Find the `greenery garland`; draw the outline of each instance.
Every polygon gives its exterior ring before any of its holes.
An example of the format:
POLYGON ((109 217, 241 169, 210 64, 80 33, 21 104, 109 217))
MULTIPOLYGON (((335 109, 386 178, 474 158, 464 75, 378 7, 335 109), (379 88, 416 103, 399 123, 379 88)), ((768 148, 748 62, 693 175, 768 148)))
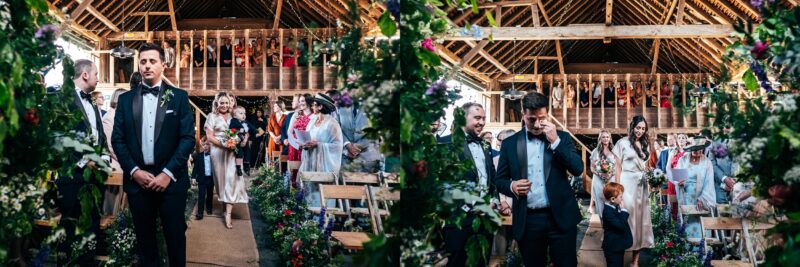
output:
POLYGON ((800 8, 786 9, 780 1, 751 0, 751 4, 761 13, 760 22, 756 27, 753 21, 739 21, 735 28, 740 39, 726 49, 720 80, 723 90, 716 92, 711 101, 716 105, 714 126, 720 130, 731 125, 734 131, 728 137, 723 133, 723 138, 731 138, 729 152, 741 167, 735 177, 740 181, 753 183, 755 195, 769 200, 779 215, 787 215, 779 224, 767 233, 782 239, 765 251, 765 262, 760 266, 800 266, 800 193, 800 141, 800 112, 797 108, 797 103, 800 99, 796 92, 800 87, 800 14, 800 8), (749 99, 743 99, 729 83, 732 70, 743 66, 747 68, 743 76, 745 88, 753 92, 764 90, 766 96, 749 99), (777 93, 774 81, 780 82, 787 89, 777 93))

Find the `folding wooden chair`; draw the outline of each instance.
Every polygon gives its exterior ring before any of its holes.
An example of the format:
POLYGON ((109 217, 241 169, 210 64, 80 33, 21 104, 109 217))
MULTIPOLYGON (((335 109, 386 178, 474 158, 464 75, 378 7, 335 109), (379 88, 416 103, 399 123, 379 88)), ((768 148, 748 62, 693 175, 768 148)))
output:
MULTIPOLYGON (((379 174, 375 173, 357 172, 342 172, 342 184, 347 185, 380 185, 379 174)), ((361 204, 357 204, 353 205, 347 201, 343 201, 351 213, 360 214, 369 214, 368 207, 364 206, 363 201, 361 204)))
POLYGON ((389 208, 392 203, 400 200, 400 190, 393 190, 387 187, 379 187, 369 186, 367 189, 370 197, 369 204, 370 213, 374 218, 375 225, 373 230, 377 233, 383 232, 382 217, 388 217, 390 214, 389 208), (385 209, 381 209, 379 205, 380 203, 384 203, 385 209))
MULTIPOLYGON (((302 172, 298 172, 298 179, 300 184, 304 187, 306 182, 314 182, 319 184, 320 186, 324 184, 338 184, 338 181, 336 173, 330 172, 304 172, 300 171, 302 172)), ((319 214, 321 207, 315 207, 309 206, 308 209, 310 211, 314 214, 319 214)), ((337 210, 335 207, 331 207, 335 209, 330 211, 337 211, 336 215, 339 216, 346 215, 341 209, 337 210)), ((321 197, 321 202, 325 202, 324 201, 321 197)))
MULTIPOLYGON (((755 262, 753 256, 751 243, 747 229, 747 221, 743 222, 742 218, 714 217, 701 217, 701 237, 707 240, 716 238, 705 238, 705 230, 737 231, 741 232, 743 237, 743 241, 748 252, 748 256, 749 262, 745 262, 737 260, 712 260, 711 262, 712 266, 755 266, 755 262)), ((707 242, 706 243, 706 249, 712 245, 707 242)), ((717 242, 720 244, 723 242, 717 242)))
POLYGON ((392 173, 382 172, 383 182, 385 186, 392 186, 396 185, 400 183, 399 178, 399 173, 392 173))
POLYGON ((123 186, 123 172, 113 172, 111 176, 106 180, 105 184, 109 186, 120 186, 120 195, 115 199, 105 199, 105 201, 114 201, 114 211, 112 214, 101 216, 100 225, 100 229, 103 230, 107 229, 114 221, 117 214, 126 208, 126 197, 127 197, 126 193, 122 190, 121 186, 123 186))
MULTIPOLYGON (((324 208, 328 199, 347 200, 353 200, 368 199, 367 186, 337 185, 320 184, 320 195, 322 205, 324 208)), ((363 249, 363 243, 370 239, 368 233, 364 232, 331 231, 331 237, 338 242, 346 249, 360 250, 363 249)), ((370 221, 373 227, 373 233, 377 233, 375 223, 374 217, 370 215, 370 221)), ((326 214, 332 214, 336 215, 336 211, 326 208, 326 214)), ((322 213, 320 216, 324 216, 322 213)))
POLYGON ((273 151, 269 159, 269 164, 276 167, 275 170, 276 168, 279 172, 283 172, 282 167, 282 158, 281 151, 273 151))

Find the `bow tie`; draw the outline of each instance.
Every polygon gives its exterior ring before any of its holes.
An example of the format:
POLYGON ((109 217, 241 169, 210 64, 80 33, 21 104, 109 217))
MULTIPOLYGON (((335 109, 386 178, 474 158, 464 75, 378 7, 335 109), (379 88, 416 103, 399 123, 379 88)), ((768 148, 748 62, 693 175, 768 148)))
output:
POLYGON ((484 140, 477 136, 474 136, 470 134, 467 134, 466 137, 467 144, 473 143, 477 143, 477 144, 481 145, 484 140))
POLYGON ((155 96, 157 96, 160 90, 160 86, 149 87, 146 85, 141 85, 142 94, 145 95, 149 93, 155 96))
POLYGON ((91 95, 86 93, 82 91, 80 91, 79 94, 81 98, 86 100, 90 102, 91 104, 92 100, 92 99, 91 95))
POLYGON ((528 138, 528 139, 532 140, 534 139, 538 139, 542 141, 543 142, 549 142, 544 134, 534 134, 530 132, 527 132, 528 138))

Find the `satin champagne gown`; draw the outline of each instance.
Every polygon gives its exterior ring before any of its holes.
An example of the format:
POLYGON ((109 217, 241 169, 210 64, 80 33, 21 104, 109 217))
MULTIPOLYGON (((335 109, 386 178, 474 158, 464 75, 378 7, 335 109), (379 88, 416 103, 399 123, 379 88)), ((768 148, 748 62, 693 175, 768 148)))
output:
POLYGON ((628 137, 618 140, 612 152, 621 159, 621 167, 620 182, 624 187, 623 199, 624 207, 628 210, 629 214, 628 222, 632 233, 633 240, 633 244, 629 250, 639 250, 643 248, 648 248, 653 246, 654 240, 649 202, 648 183, 645 181, 640 183, 646 171, 646 161, 638 156, 633 146, 628 137))
MULTIPOLYGON (((234 151, 214 145, 212 145, 210 151, 214 181, 215 181, 220 202, 229 204, 238 203, 248 203, 247 186, 244 177, 236 175, 236 171, 235 156, 234 151)), ((229 124, 230 120, 219 114, 210 113, 205 124, 205 129, 212 129, 216 138, 223 140, 229 128, 229 124)))

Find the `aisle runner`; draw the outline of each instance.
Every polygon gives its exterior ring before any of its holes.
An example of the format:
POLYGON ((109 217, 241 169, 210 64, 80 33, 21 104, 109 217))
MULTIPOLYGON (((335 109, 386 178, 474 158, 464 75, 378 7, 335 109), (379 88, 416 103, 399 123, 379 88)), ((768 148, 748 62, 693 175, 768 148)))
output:
MULTIPOLYGON (((602 249, 602 245, 603 231, 600 219, 598 215, 592 214, 590 219, 589 226, 584 237, 579 251, 578 252, 578 266, 583 267, 602 267, 606 266, 605 259, 602 249)), ((630 252, 626 252, 625 257, 625 261, 626 267, 632 260, 632 255, 630 252)))
POLYGON ((233 224, 233 229, 225 228, 223 216, 223 206, 216 199, 215 195, 213 215, 205 215, 203 220, 195 220, 193 211, 187 232, 187 266, 258 266, 259 256, 250 220, 250 216, 247 204, 239 204, 235 205, 232 212, 233 224))

